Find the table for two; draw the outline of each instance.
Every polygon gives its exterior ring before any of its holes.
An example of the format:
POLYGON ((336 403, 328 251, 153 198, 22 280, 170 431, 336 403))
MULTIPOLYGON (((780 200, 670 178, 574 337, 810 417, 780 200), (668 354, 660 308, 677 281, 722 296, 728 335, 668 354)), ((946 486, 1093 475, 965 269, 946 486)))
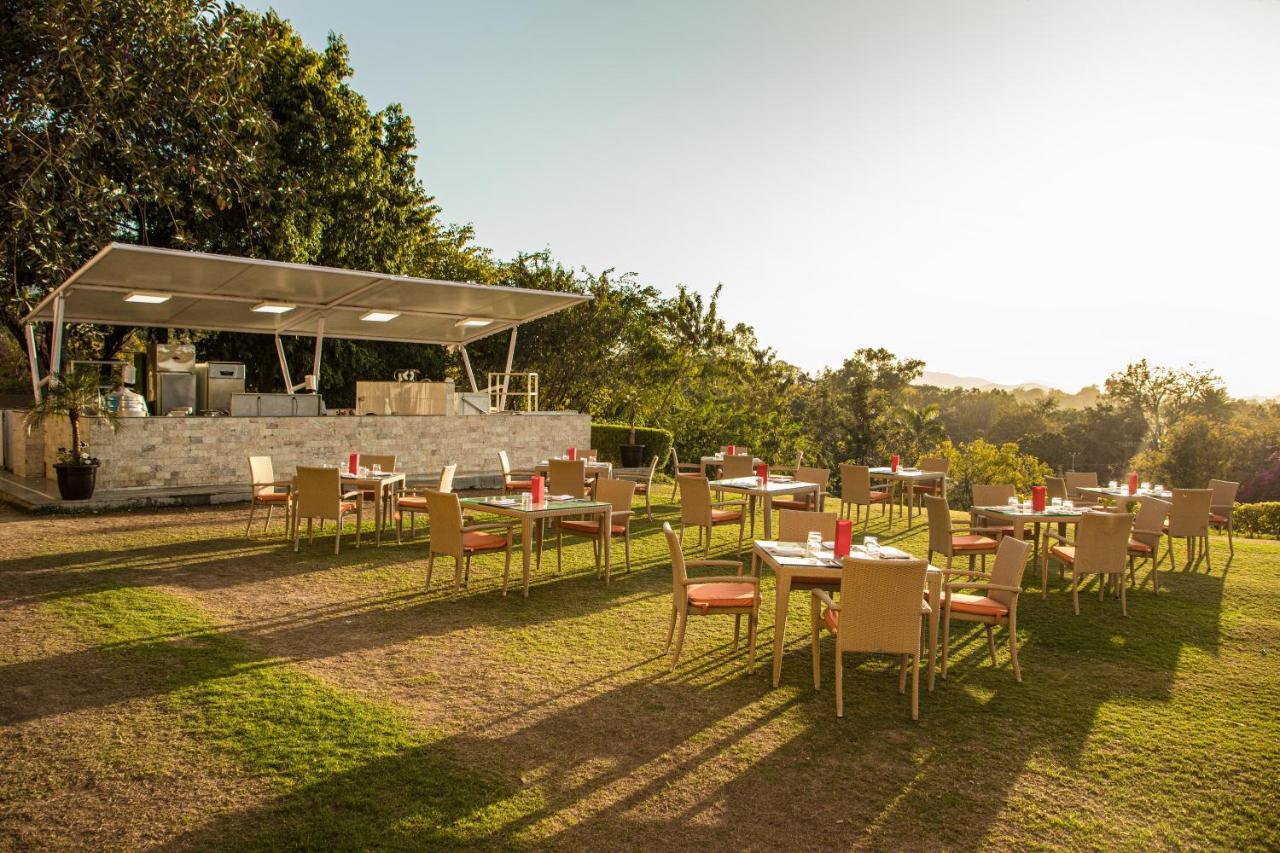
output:
POLYGON ((1144 497, 1153 497, 1169 501, 1173 496, 1172 491, 1166 489, 1158 491, 1152 489, 1140 490, 1131 494, 1125 486, 1114 489, 1107 487, 1077 487, 1076 491, 1092 495, 1114 499, 1119 501, 1130 500, 1140 500, 1144 497))
POLYGON ((895 471, 887 466, 869 468, 870 477, 875 480, 902 482, 907 506, 908 529, 913 524, 914 504, 911 498, 916 485, 920 483, 931 483, 939 480, 941 484, 941 493, 945 498, 945 491, 946 473, 939 471, 926 471, 919 469, 900 468, 895 471))
POLYGON ((1060 534, 1065 535, 1067 524, 1079 524, 1080 518, 1091 509, 1084 507, 1068 509, 1050 506, 1041 511, 1011 506, 1000 506, 978 507, 970 507, 970 512, 1004 525, 1013 527, 1013 535, 1019 539, 1025 539, 1025 525, 1033 524, 1033 566, 1038 562, 1041 567, 1041 579, 1042 599, 1047 597, 1048 562, 1047 557, 1047 544, 1041 548, 1042 527, 1057 525, 1060 534))
POLYGON ((709 483, 711 490, 744 495, 749 498, 748 509, 751 525, 751 536, 755 534, 755 502, 757 498, 761 499, 764 512, 764 535, 766 539, 772 539, 772 500, 776 497, 812 494, 815 507, 820 506, 822 487, 818 484, 795 480, 789 477, 770 477, 766 480, 753 476, 748 477, 714 480, 709 483))
MULTIPOLYGON (((722 455, 715 455, 711 456, 704 456, 699 459, 703 477, 709 477, 710 469, 720 469, 724 464, 726 458, 722 455)), ((753 456, 752 461, 753 468, 764 461, 753 456)))

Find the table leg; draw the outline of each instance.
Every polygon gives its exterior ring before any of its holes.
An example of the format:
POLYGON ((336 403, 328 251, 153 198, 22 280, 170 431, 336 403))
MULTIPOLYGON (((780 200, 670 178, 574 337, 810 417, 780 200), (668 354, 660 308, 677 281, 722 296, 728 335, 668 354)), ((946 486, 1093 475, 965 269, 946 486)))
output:
POLYGON ((927 577, 927 583, 931 605, 928 620, 928 629, 929 637, 927 683, 929 692, 934 691, 936 670, 936 657, 938 646, 938 633, 942 604, 942 597, 941 590, 942 580, 941 573, 930 573, 927 577))
POLYGON ((524 516, 521 520, 522 565, 523 579, 523 597, 527 598, 529 594, 530 574, 532 547, 532 524, 540 523, 540 519, 531 519, 524 516))
POLYGON ((782 658, 785 641, 785 631, 788 614, 791 580, 789 574, 785 572, 777 573, 777 578, 775 590, 775 617, 774 632, 775 630, 772 682, 775 688, 779 686, 780 680, 782 658))
POLYGON ((381 534, 382 530, 383 502, 385 495, 385 488, 382 483, 379 483, 374 507, 375 519, 375 547, 380 547, 381 534))
POLYGON ((762 503, 764 515, 764 538, 767 540, 772 540, 772 523, 771 518, 772 514, 771 501, 771 497, 767 494, 762 497, 762 503))
POLYGON ((601 545, 604 555, 604 562, 605 582, 607 586, 610 580, 611 562, 611 523, 612 511, 611 507, 606 507, 602 513, 602 520, 601 529, 602 541, 601 545))
POLYGON ((905 485, 905 493, 907 504, 908 523, 907 526, 909 531, 913 523, 914 504, 913 497, 914 487, 912 483, 908 481, 905 485))

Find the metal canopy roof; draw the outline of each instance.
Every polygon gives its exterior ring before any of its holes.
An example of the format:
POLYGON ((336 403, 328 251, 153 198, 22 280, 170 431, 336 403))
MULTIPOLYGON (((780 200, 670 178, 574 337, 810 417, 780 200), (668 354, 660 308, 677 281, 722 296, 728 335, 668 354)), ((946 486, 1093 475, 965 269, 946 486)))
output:
POLYGON ((24 323, 58 320, 55 303, 62 299, 61 322, 177 328, 251 333, 313 335, 320 329, 325 337, 461 346, 588 300, 588 295, 435 280, 116 243, 111 243, 51 292, 24 319, 24 323), (128 295, 138 292, 168 298, 162 302, 126 302, 128 295), (293 307, 283 314, 252 310, 261 303, 293 307), (397 315, 383 323, 361 318, 372 311, 397 315))

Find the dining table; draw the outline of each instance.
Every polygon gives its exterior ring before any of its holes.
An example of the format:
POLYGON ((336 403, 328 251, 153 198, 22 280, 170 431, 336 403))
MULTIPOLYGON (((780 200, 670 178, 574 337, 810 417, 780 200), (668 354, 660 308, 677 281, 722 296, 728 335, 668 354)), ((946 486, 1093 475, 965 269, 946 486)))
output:
MULTIPOLYGON (((824 542, 821 549, 810 556, 806 555, 803 543, 786 543, 766 539, 753 542, 752 571, 758 576, 761 566, 766 566, 776 575, 772 683, 775 688, 780 685, 781 665, 785 643, 790 594, 793 588, 804 589, 822 588, 838 590, 843 569, 840 560, 835 558, 832 541, 824 542)), ((927 689, 933 692, 935 685, 936 660, 941 611, 943 571, 937 567, 928 565, 924 592, 928 593, 929 611, 927 622, 928 645, 927 652, 927 689)), ((881 547, 877 555, 881 559, 910 559, 911 555, 896 548, 881 547)), ((872 555, 862 546, 853 546, 852 556, 866 557, 872 555)))
POLYGON ((388 472, 360 474, 352 474, 340 471, 340 484, 343 491, 356 490, 374 494, 375 532, 375 547, 381 545, 381 534, 384 526, 390 518, 389 510, 392 494, 405 488, 406 476, 404 472, 388 472))
MULTIPOLYGON (((531 567, 535 532, 540 545, 543 532, 543 521, 550 518, 586 516, 599 516, 605 578, 608 584, 611 564, 609 536, 612 524, 612 503, 564 495, 549 495, 542 502, 525 504, 522 497, 497 496, 460 498, 464 510, 488 513, 518 519, 521 525, 523 597, 527 598, 529 594, 531 567)), ((507 595, 507 585, 504 579, 502 594, 507 595)))
MULTIPOLYGON (((704 477, 709 477, 711 469, 718 469, 723 466, 725 459, 725 454, 720 453, 701 457, 699 463, 704 477)), ((752 467, 762 464, 763 460, 756 457, 752 457, 752 467)))
POLYGON ((976 506, 970 508, 971 513, 1015 529, 1013 535, 1020 539, 1025 539, 1025 529, 1028 524, 1033 525, 1033 546, 1032 565, 1040 564, 1041 570, 1041 581, 1042 599, 1047 597, 1048 564, 1047 557, 1047 542, 1042 549, 1041 540, 1041 527, 1057 525, 1060 534, 1065 534, 1065 527, 1069 524, 1078 524, 1083 515, 1091 511, 1092 507, 1077 507, 1067 508, 1049 505, 1043 510, 1035 510, 1025 504, 1018 505, 976 506))
POLYGON ((722 479, 709 481, 709 485, 712 490, 739 494, 749 497, 748 509, 751 523, 751 536, 755 534, 755 502, 758 497, 763 505, 764 519, 764 535, 766 539, 772 539, 772 501, 774 497, 813 493, 815 506, 820 503, 822 486, 819 484, 796 480, 788 476, 772 476, 765 478, 754 476, 722 479))
POLYGON ((908 468, 900 467, 895 470, 888 465, 868 468, 872 480, 891 481, 903 483, 907 507, 908 528, 912 527, 914 503, 911 498, 914 487, 919 483, 929 483, 940 480, 942 484, 942 497, 946 497, 946 472, 938 471, 927 471, 917 468, 908 468))
POLYGON ((1125 485, 1114 488, 1106 486, 1090 487, 1076 487, 1076 491, 1091 495, 1119 500, 1140 500, 1144 497, 1152 497, 1167 500, 1172 499, 1173 494, 1171 490, 1165 489, 1140 489, 1136 492, 1131 493, 1125 485))

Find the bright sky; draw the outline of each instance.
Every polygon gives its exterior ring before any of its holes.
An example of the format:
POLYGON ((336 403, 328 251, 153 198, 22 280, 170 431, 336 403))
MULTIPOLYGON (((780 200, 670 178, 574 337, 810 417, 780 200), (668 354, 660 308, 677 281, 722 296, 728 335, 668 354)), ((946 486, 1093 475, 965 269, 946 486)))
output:
POLYGON ((1075 391, 1138 358, 1215 368, 1236 395, 1280 394, 1275 335, 1280 332, 1280 3, 1273 0, 999 0, 748 2, 737 0, 625 3, 518 0, 284 0, 273 5, 317 48, 331 29, 346 36, 358 87, 376 108, 401 101, 414 120, 420 137, 420 175, 451 221, 474 223, 479 241, 504 257, 546 247, 570 265, 633 271, 668 293, 680 282, 705 292, 724 282, 723 315, 750 324, 782 357, 807 369, 838 364, 857 347, 876 346, 927 360, 929 369, 1011 383, 1038 381, 1075 391))

